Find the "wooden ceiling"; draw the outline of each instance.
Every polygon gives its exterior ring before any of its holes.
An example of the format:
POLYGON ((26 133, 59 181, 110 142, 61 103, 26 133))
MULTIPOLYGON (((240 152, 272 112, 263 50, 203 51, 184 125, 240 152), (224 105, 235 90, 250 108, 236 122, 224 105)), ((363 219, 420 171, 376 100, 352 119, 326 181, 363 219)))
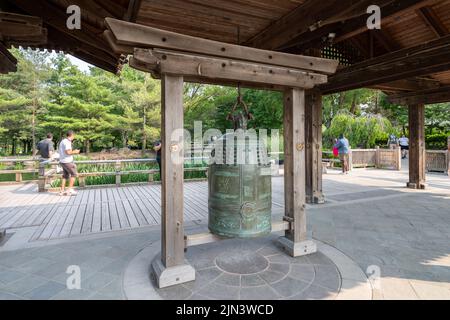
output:
MULTIPOLYGON (((0 6, 3 11, 40 17, 47 32, 47 42, 43 44, 29 43, 25 41, 3 41, 6 46, 19 44, 39 48, 62 50, 104 69, 115 72, 124 58, 113 52, 103 37, 104 17, 111 17, 171 31, 229 43, 238 43, 254 47, 303 54, 310 52, 313 47, 324 57, 339 59, 343 66, 353 65, 400 50, 417 46, 442 38, 450 34, 450 0, 329 0, 325 1, 309 0, 94 0, 5 0, 0 6), (67 5, 79 5, 82 13, 82 29, 71 31, 65 27, 67 5), (382 6, 382 29, 370 31, 366 26, 367 15, 366 10, 371 3, 382 6)), ((417 65, 417 75, 408 71, 408 77, 384 83, 376 82, 370 85, 388 91, 404 91, 434 89, 440 86, 445 87, 450 84, 450 68, 446 69, 442 62, 439 66, 417 65)), ((394 60, 391 65, 396 65, 394 60)))

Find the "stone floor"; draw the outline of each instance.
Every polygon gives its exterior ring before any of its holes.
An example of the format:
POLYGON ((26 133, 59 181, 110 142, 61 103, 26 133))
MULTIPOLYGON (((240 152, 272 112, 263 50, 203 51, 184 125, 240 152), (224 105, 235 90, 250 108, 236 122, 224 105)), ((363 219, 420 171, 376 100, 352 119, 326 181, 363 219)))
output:
POLYGON ((196 270, 196 280, 182 285, 156 290, 160 297, 164 299, 190 299, 195 300, 214 299, 233 300, 237 299, 246 300, 254 300, 265 299, 269 300, 282 299, 334 299, 338 295, 341 285, 341 277, 335 264, 322 253, 318 252, 308 257, 291 258, 276 245, 277 236, 270 236, 264 238, 250 241, 246 240, 232 240, 195 247, 189 250, 186 257, 188 261, 196 270))
MULTIPOLYGON (((428 188, 424 191, 415 191, 404 188, 408 172, 376 170, 355 170, 346 177, 332 171, 324 177, 324 187, 328 202, 322 205, 308 206, 308 224, 313 237, 338 249, 354 260, 366 273, 374 286, 374 299, 450 299, 450 180, 448 176, 433 174, 428 175, 428 188)), ((41 241, 29 241, 35 231, 32 226, 19 229, 9 229, 6 243, 0 247, 0 299, 124 299, 122 279, 128 264, 140 251, 159 240, 159 226, 154 226, 82 236, 75 238, 41 241), (65 272, 72 265, 79 266, 81 271, 81 290, 67 290, 66 282, 70 275, 65 272)), ((186 230, 189 234, 206 230, 206 221, 192 221, 187 224, 186 230)), ((188 256, 199 249, 188 250, 188 256)), ((279 188, 275 188, 274 194, 282 192, 279 188)), ((230 271, 224 265, 223 274, 230 271)))

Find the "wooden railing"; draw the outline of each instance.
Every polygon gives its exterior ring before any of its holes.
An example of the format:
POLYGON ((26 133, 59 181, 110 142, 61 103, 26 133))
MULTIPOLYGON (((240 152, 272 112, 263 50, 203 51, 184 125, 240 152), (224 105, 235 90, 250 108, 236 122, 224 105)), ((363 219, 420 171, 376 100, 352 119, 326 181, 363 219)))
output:
MULTIPOLYGON (((9 159, 0 159, 0 163, 1 167, 9 164, 9 168, 5 169, 0 169, 0 175, 5 174, 15 174, 15 181, 10 182, 23 182, 23 174, 31 173, 34 174, 38 173, 38 164, 39 160, 35 158, 27 158, 23 159, 17 158, 11 158, 9 159), (24 168, 20 169, 14 168, 20 162, 24 168)), ((37 179, 32 179, 35 180, 37 179)))
MULTIPOLYGON (((148 174, 148 180, 146 181, 150 183, 154 181, 154 176, 159 173, 159 169, 150 168, 152 169, 123 169, 123 164, 138 163, 156 163, 156 159, 125 159, 121 160, 89 160, 75 161, 75 164, 80 165, 114 165, 114 170, 110 171, 86 172, 78 172, 78 185, 81 189, 86 187, 86 180, 88 177, 115 176, 115 185, 118 186, 122 185, 122 176, 136 174, 148 174)), ((39 192, 43 192, 47 190, 50 183, 54 180, 62 177, 62 173, 57 173, 56 167, 59 163, 55 161, 45 161, 40 163, 39 170, 38 188, 39 192)), ((203 166, 199 167, 187 167, 183 170, 186 172, 207 172, 208 168, 203 166)), ((196 158, 189 158, 190 161, 196 158)))
MULTIPOLYGON (((397 170, 401 170, 401 152, 399 148, 391 149, 382 149, 378 147, 374 149, 351 149, 349 154, 350 168, 365 168, 370 167, 397 170)), ((328 159, 323 158, 323 162, 328 162, 333 163, 340 162, 340 160, 336 158, 328 159)), ((331 151, 324 151, 323 154, 331 154, 331 151)))
POLYGON ((429 172, 442 172, 448 174, 450 174, 450 151, 437 151, 427 150, 426 153, 426 170, 429 172))

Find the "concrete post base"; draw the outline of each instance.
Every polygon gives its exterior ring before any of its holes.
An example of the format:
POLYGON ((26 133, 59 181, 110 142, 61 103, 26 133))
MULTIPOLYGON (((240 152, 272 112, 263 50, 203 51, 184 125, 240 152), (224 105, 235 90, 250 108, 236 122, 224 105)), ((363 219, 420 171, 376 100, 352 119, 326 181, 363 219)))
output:
POLYGON ((182 265, 171 267, 165 267, 161 260, 158 256, 153 262, 151 266, 155 276, 157 285, 159 288, 163 288, 188 282, 195 280, 195 269, 190 265, 186 263, 182 265))
POLYGON ((297 257, 311 254, 317 252, 317 247, 316 243, 312 240, 307 240, 300 242, 295 243, 289 239, 285 237, 280 237, 278 240, 281 245, 282 245, 284 249, 289 255, 293 257, 297 257))
POLYGON ((407 185, 408 188, 413 189, 426 189, 426 184, 422 183, 416 184, 418 183, 414 183, 408 182, 407 185))

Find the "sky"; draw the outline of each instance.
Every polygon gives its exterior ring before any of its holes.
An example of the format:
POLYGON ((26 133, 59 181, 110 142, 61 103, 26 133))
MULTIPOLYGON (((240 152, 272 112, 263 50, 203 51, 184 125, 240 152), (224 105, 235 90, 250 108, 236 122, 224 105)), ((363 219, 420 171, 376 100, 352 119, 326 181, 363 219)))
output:
POLYGON ((80 70, 84 72, 88 72, 89 71, 89 67, 92 67, 92 65, 85 62, 71 55, 66 55, 73 64, 77 66, 80 70))

